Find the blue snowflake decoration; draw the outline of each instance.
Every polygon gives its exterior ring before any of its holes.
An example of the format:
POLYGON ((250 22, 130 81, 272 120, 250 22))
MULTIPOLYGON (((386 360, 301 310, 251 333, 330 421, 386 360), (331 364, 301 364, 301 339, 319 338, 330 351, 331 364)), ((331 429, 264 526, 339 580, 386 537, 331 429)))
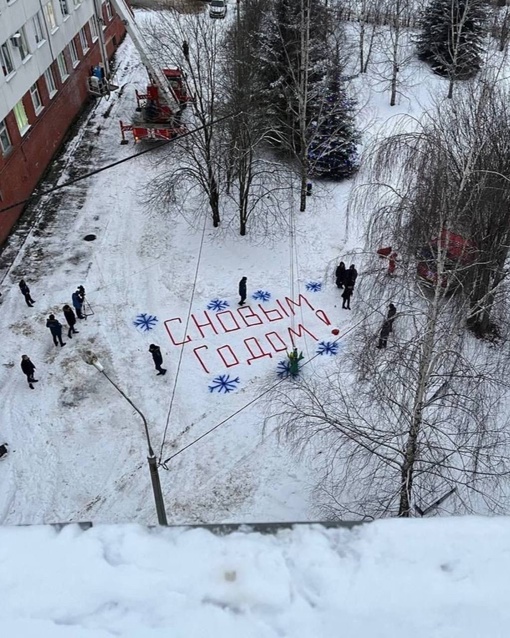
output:
POLYGON ((136 327, 141 329, 143 331, 149 331, 154 328, 158 321, 157 317, 146 313, 142 313, 137 315, 136 319, 133 323, 136 327))
POLYGON ((213 379, 212 384, 208 386, 210 392, 227 393, 231 392, 237 389, 237 385, 241 382, 240 381, 239 377, 231 378, 230 375, 219 375, 213 379))
POLYGON ((230 304, 224 299, 211 299, 211 300, 207 305, 207 310, 214 310, 214 312, 220 312, 221 310, 225 310, 225 308, 228 308, 230 304))
POLYGON ((271 296, 270 292, 261 290, 256 290, 252 296, 253 299, 256 300, 264 302, 268 301, 271 297, 271 296))
POLYGON ((322 341, 318 343, 317 354, 322 355, 336 355, 339 350, 339 344, 336 342, 328 342, 322 341))
POLYGON ((306 284, 306 289, 311 292, 317 292, 321 291, 322 287, 322 283, 318 282, 310 282, 306 284))
POLYGON ((290 374, 290 362, 287 358, 287 360, 283 360, 278 363, 277 366, 277 373, 278 377, 283 378, 287 378, 290 374))

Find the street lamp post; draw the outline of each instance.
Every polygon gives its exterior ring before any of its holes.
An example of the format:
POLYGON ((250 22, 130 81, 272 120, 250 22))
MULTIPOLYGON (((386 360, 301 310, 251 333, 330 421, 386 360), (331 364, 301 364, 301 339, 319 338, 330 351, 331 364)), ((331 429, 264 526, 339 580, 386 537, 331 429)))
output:
POLYGON ((106 373, 103 366, 93 353, 89 352, 84 355, 85 362, 95 367, 115 388, 142 418, 144 426, 148 450, 148 461, 155 504, 159 524, 163 526, 168 526, 158 469, 157 460, 151 444, 147 421, 144 415, 131 400, 122 390, 106 373))

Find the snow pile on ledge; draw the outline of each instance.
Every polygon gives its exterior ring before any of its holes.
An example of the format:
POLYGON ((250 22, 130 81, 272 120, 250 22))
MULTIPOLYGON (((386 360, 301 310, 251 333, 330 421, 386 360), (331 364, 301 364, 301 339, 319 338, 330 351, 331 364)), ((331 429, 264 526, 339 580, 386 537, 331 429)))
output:
POLYGON ((318 638, 322 637, 377 638, 499 638, 510 634, 510 518, 465 518, 377 522, 346 530, 304 525, 266 535, 253 532, 238 532, 219 537, 203 529, 147 529, 133 525, 99 526, 83 532, 75 525, 58 532, 52 527, 0 528, 0 573, 1 635, 10 638, 104 638, 114 636, 144 638, 318 638))

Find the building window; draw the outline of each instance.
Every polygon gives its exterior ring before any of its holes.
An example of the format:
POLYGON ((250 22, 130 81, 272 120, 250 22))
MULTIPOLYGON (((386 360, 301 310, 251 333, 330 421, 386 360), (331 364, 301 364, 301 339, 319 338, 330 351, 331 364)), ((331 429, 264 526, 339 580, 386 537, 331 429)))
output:
POLYGON ((3 74, 6 76, 10 75, 14 70, 11 53, 7 41, 1 45, 0 50, 0 55, 3 74))
POLYGON ((8 153, 12 146, 11 140, 9 134, 5 120, 0 122, 0 146, 3 154, 8 153))
POLYGON ((111 2, 110 0, 106 0, 104 4, 105 4, 106 10, 106 14, 109 21, 112 20, 113 16, 112 5, 111 7, 111 2))
POLYGON ((61 52, 57 57, 57 62, 61 77, 63 83, 69 76, 69 73, 68 68, 67 61, 65 57, 64 52, 61 52))
POLYGON ((36 115, 37 114, 43 109, 43 105, 37 84, 36 83, 30 88, 30 92, 36 115))
POLYGON ((58 28, 55 15, 53 4, 52 0, 44 6, 44 11, 46 18, 48 24, 51 32, 55 31, 58 28))
POLYGON ((20 54, 22 60, 25 60, 29 56, 30 52, 28 46, 25 32, 24 27, 21 27, 16 34, 20 36, 16 38, 16 45, 20 54))
POLYGON ((32 18, 33 23, 35 36, 35 40, 38 45, 45 41, 43 26, 42 16, 39 10, 38 13, 32 18))
POLYGON ((79 59, 78 52, 74 40, 71 40, 69 44, 70 53, 72 62, 73 68, 77 66, 78 65, 80 60, 79 59))
POLYGON ((50 99, 57 92, 57 88, 52 68, 50 67, 45 71, 44 75, 49 95, 50 99))
POLYGON ((59 0, 60 4, 61 11, 64 18, 65 20, 70 14, 70 12, 68 4, 68 0, 59 0))
POLYGON ((28 120, 22 100, 20 100, 15 106, 13 110, 16 121, 21 135, 27 132, 30 127, 28 120))
POLYGON ((90 29, 92 37, 92 41, 94 42, 98 39, 99 35, 97 20, 96 16, 92 16, 92 17, 89 22, 90 29))
POLYGON ((79 36, 82 49, 83 53, 84 53, 89 50, 89 46, 87 33, 85 28, 82 28, 79 32, 79 36))

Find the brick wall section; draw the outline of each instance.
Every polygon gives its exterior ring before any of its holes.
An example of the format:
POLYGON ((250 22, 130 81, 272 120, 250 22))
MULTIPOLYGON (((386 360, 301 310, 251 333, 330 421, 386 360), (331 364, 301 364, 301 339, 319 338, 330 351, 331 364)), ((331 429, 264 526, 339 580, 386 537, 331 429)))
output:
MULTIPOLYGON (((52 65, 58 92, 50 100, 44 75, 37 82, 44 109, 36 116, 29 91, 22 99, 31 129, 21 138, 13 112, 6 117, 6 122, 13 147, 5 157, 0 151, 0 209, 27 198, 37 185, 64 139, 69 128, 90 98, 87 91, 87 78, 90 73, 90 67, 99 63, 101 59, 98 41, 84 55, 78 34, 74 40, 80 59, 79 65, 73 69, 67 46, 65 52, 70 75, 62 85, 56 61, 52 65)), ((119 17, 115 15, 105 31, 108 54, 110 58, 125 35, 125 29, 119 17)), ((23 211, 23 206, 19 206, 6 212, 0 213, 0 245, 4 243, 14 225, 23 211)), ((88 42, 93 42, 87 23, 88 42)))

